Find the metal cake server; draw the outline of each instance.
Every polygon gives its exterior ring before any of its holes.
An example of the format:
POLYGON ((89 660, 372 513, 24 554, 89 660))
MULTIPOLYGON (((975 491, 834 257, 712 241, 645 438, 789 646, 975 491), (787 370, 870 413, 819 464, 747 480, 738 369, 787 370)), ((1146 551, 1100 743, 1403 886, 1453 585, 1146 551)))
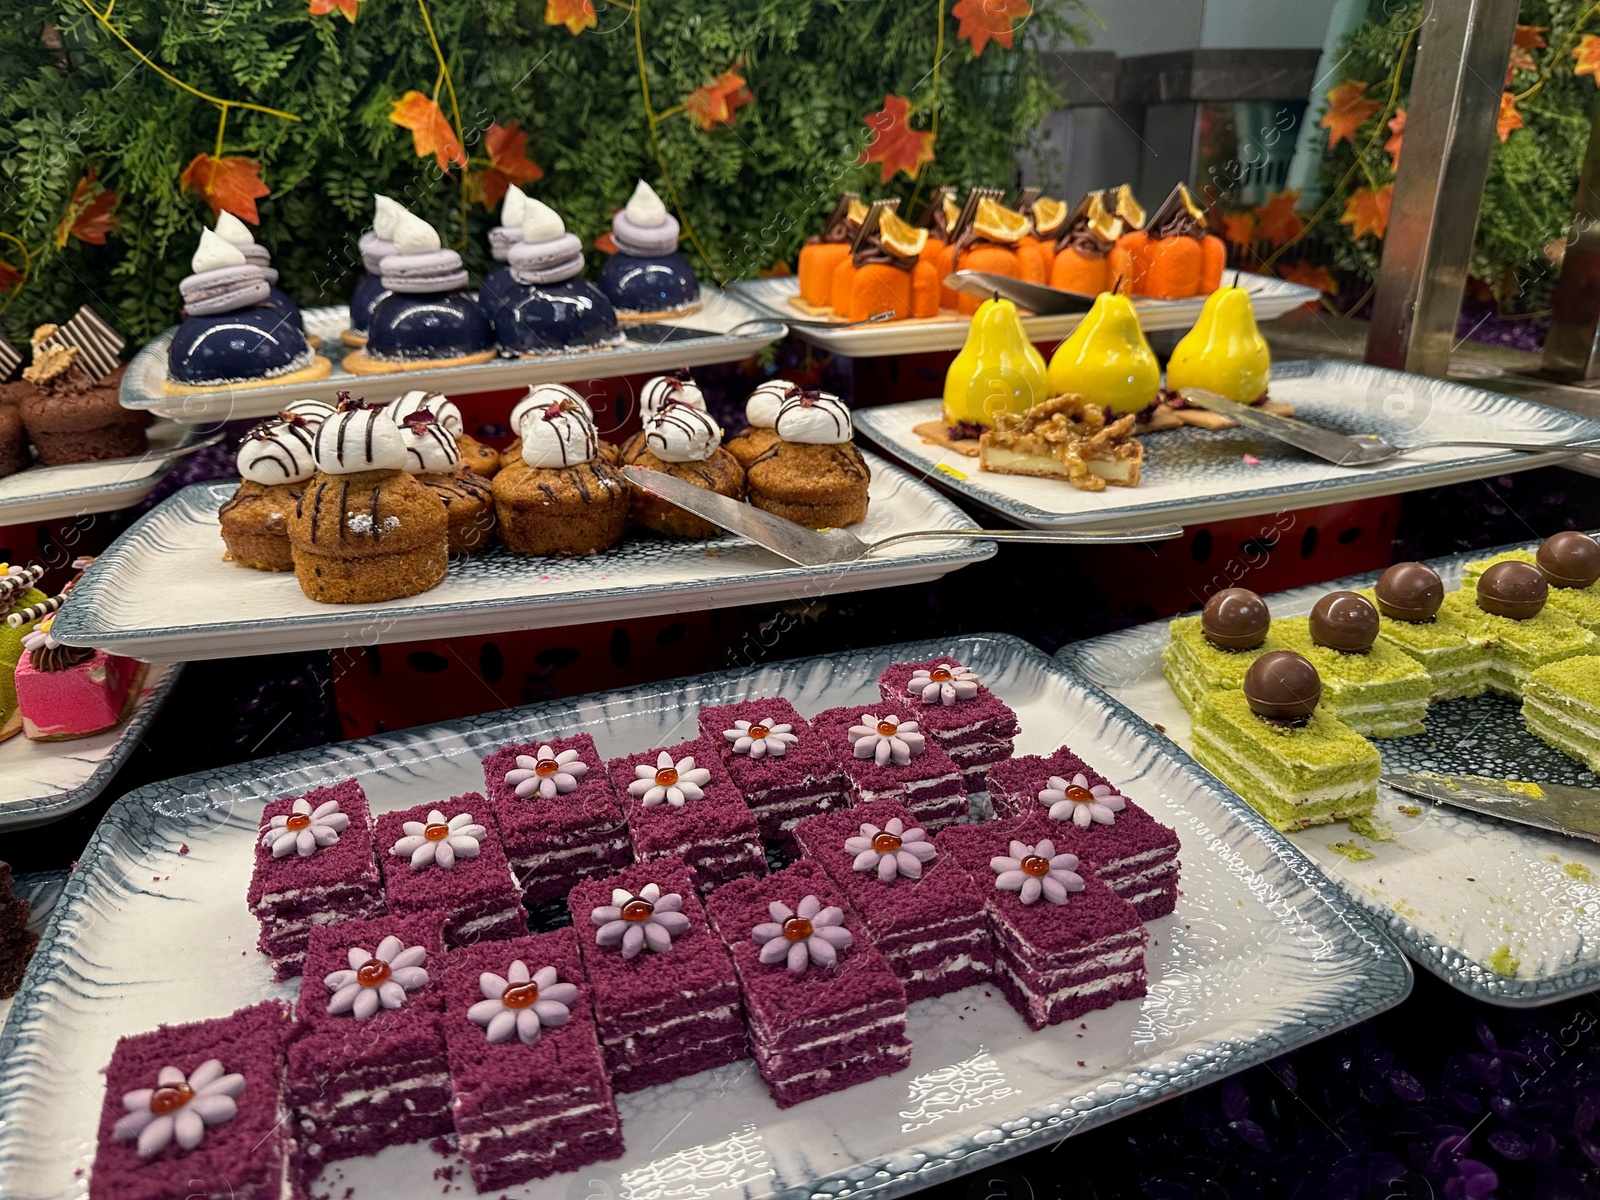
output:
POLYGON ((799 565, 813 567, 851 564, 886 546, 910 540, 945 539, 1074 544, 1120 544, 1167 540, 1182 536, 1182 526, 1172 525, 1115 531, 997 530, 978 528, 939 529, 902 533, 868 543, 843 529, 817 531, 657 471, 629 465, 622 471, 634 486, 750 540, 799 565))
POLYGON ((1302 450, 1336 465, 1347 466, 1373 465, 1418 450, 1440 447, 1469 447, 1537 453, 1570 452, 1575 454, 1597 444, 1591 440, 1567 442, 1531 442, 1504 440, 1431 440, 1398 447, 1376 434, 1346 435, 1323 429, 1294 418, 1271 413, 1200 389, 1185 389, 1179 393, 1189 404, 1227 417, 1240 425, 1302 450))
POLYGON ((1000 297, 1007 299, 1036 315, 1087 313, 1093 305, 1095 297, 1024 281, 996 274, 961 269, 945 277, 942 284, 954 290, 985 299, 1000 297))
POLYGON ((1569 785, 1521 782, 1467 775, 1453 775, 1428 772, 1383 773, 1382 783, 1405 793, 1500 820, 1600 843, 1600 790, 1569 785))

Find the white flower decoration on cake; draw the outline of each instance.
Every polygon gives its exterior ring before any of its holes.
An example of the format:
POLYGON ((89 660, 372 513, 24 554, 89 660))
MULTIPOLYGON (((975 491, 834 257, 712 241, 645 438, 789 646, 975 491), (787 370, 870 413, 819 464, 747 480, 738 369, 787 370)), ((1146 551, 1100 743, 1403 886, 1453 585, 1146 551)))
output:
POLYGON ((853 935, 843 927, 843 911, 837 906, 824 907, 816 895, 806 895, 793 910, 776 900, 768 905, 773 921, 752 927, 752 938, 762 946, 758 961, 769 965, 783 963, 794 973, 803 973, 811 963, 826 967, 836 966, 838 954, 849 949, 853 943, 853 935))
POLYGON ((1048 787, 1038 793, 1038 800, 1049 808, 1049 818, 1059 821, 1071 821, 1081 827, 1088 827, 1091 823, 1114 824, 1115 814, 1125 809, 1127 801, 1108 784, 1096 784, 1091 787, 1084 773, 1077 773, 1070 780, 1059 776, 1050 777, 1048 787))
POLYGON ((575 791, 589 770, 577 750, 569 749, 557 753, 548 745, 539 745, 534 756, 516 755, 516 767, 505 774, 505 784, 520 798, 527 799, 536 795, 547 800, 575 791))
POLYGON ((845 840, 844 849, 854 856, 853 869, 860 872, 874 871, 883 882, 891 882, 898 874, 913 879, 920 878, 923 867, 937 857, 934 845, 926 840, 925 831, 921 828, 905 829, 901 818, 891 818, 882 828, 865 822, 860 827, 860 835, 845 840))
POLYGON ((973 699, 978 695, 980 680, 974 672, 954 662, 940 662, 930 669, 919 669, 913 672, 907 687, 909 693, 919 697, 925 705, 939 704, 949 707, 961 701, 973 699))
POLYGON ((1056 905, 1065 904, 1069 893, 1084 890, 1084 880, 1077 874, 1078 858, 1071 854, 1057 854, 1051 839, 1043 839, 1034 846, 1014 839, 1009 844, 1010 855, 991 858, 990 865, 996 874, 995 886, 999 890, 1019 893, 1020 902, 1030 906, 1041 897, 1056 905))
POLYGON ((509 1041, 514 1033, 523 1044, 532 1045, 538 1041, 543 1029, 564 1026, 570 1019, 570 1007, 578 998, 575 984, 558 982, 558 972, 554 966, 545 966, 531 972, 523 960, 513 960, 504 977, 490 972, 480 973, 480 987, 485 998, 470 1007, 467 1014, 470 1021, 484 1028, 488 1043, 499 1044, 509 1041))
POLYGON ((659 885, 651 883, 644 886, 637 896, 623 889, 613 889, 611 904, 592 909, 591 918, 597 928, 596 944, 602 946, 620 945, 622 958, 632 958, 647 946, 652 952, 663 953, 672 948, 674 938, 681 936, 690 929, 689 919, 682 911, 682 896, 676 893, 662 894, 659 885))
POLYGON ((482 841, 487 838, 487 828, 475 822, 471 813, 461 813, 447 820, 439 809, 429 810, 426 822, 408 821, 402 824, 404 836, 395 842, 390 851, 393 857, 409 858, 413 870, 421 870, 431 865, 451 869, 458 858, 473 858, 479 856, 482 841))
POLYGON ((880 718, 866 712, 860 715, 860 723, 850 728, 849 733, 856 759, 873 759, 880 767, 888 764, 905 765, 926 749, 924 735, 918 731, 918 722, 902 721, 895 714, 880 718))
POLYGON ((798 741, 791 724, 775 722, 768 718, 762 718, 754 722, 739 720, 734 722, 734 728, 723 731, 723 736, 732 743, 733 752, 754 759, 759 759, 765 756, 782 757, 789 747, 798 741))
POLYGON ((261 846, 269 848, 274 858, 283 858, 294 852, 301 857, 309 857, 318 850, 337 843, 340 835, 349 827, 350 818, 341 812, 338 800, 327 800, 313 808, 305 798, 294 800, 290 813, 274 816, 261 836, 261 846))
POLYGON ((156 1087, 126 1092, 121 1099, 126 1113, 113 1125, 114 1140, 135 1140, 139 1158, 150 1158, 175 1140, 185 1152, 199 1146, 206 1128, 225 1124, 237 1115, 236 1099, 247 1088, 244 1075, 227 1073, 220 1059, 209 1059, 187 1076, 175 1066, 164 1066, 158 1071, 156 1087))
POLYGON ((686 756, 675 763, 666 751, 660 751, 655 768, 642 764, 635 766, 636 780, 629 785, 629 795, 641 799, 642 805, 651 806, 666 803, 674 807, 682 807, 686 801, 701 799, 704 795, 703 788, 710 780, 710 770, 696 767, 693 756, 686 756))
POLYGON ((383 1009, 397 1009, 405 1003, 406 993, 429 984, 429 975, 422 965, 426 960, 426 950, 421 946, 405 947, 399 938, 391 935, 383 938, 372 953, 361 947, 351 947, 347 953, 349 969, 332 972, 324 978, 325 985, 333 994, 326 1009, 332 1015, 351 1013, 358 1020, 366 1020, 383 1009))

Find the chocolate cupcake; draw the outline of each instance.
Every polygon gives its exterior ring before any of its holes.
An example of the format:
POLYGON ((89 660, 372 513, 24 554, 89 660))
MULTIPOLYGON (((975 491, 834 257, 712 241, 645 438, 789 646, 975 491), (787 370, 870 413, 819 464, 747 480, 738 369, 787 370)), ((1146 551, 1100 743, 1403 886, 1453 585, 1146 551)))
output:
POLYGON ((414 409, 401 418, 399 424, 407 455, 405 470, 437 495, 446 508, 448 523, 448 547, 451 554, 470 553, 489 545, 495 526, 495 518, 490 481, 470 472, 463 464, 456 439, 432 411, 422 407, 414 409))
POLYGON ((17 404, 6 400, 0 400, 0 477, 11 475, 31 465, 31 458, 28 447, 28 441, 17 404))
POLYGON ((313 450, 316 428, 305 417, 284 411, 276 421, 260 423, 247 433, 238 450, 237 463, 242 479, 238 491, 219 509, 219 522, 226 549, 225 557, 245 567, 272 572, 292 570, 294 565, 288 532, 288 517, 298 508, 307 483, 317 471, 313 450))
POLYGON ((599 284, 621 320, 642 321, 683 314, 701 307, 700 285, 687 261, 677 253, 680 226, 650 186, 641 179, 626 206, 613 216, 612 239, 618 250, 600 271, 599 284))
POLYGON ((755 507, 812 528, 837 528, 861 522, 867 514, 870 470, 853 442, 849 409, 834 395, 817 392, 802 392, 782 403, 774 422, 775 441, 747 467, 749 502, 755 507))
POLYGON ((365 271, 352 293, 349 303, 349 327, 341 333, 341 339, 346 345, 358 348, 365 345, 373 308, 390 293, 383 283, 381 265, 383 259, 396 252, 393 237, 398 216, 404 209, 398 202, 385 195, 374 194, 374 225, 361 235, 358 243, 365 271))
POLYGON ((486 479, 492 478, 500 466, 500 452, 481 443, 466 433, 464 419, 458 407, 441 393, 417 390, 402 393, 389 407, 390 416, 403 428, 406 418, 417 412, 426 411, 447 431, 454 437, 459 453, 461 465, 469 471, 486 479))
MULTIPOLYGON (((672 399, 654 416, 647 419, 643 431, 623 446, 622 463, 662 472, 724 496, 737 499, 744 497, 745 472, 731 453, 721 446, 722 429, 708 413, 689 404, 672 399)), ((680 537, 701 538, 719 536, 722 529, 640 489, 633 489, 632 517, 635 523, 656 532, 680 537)))
POLYGON ((626 532, 630 509, 630 489, 614 466, 596 458, 599 442, 592 420, 581 406, 563 398, 540 412, 527 413, 522 424, 521 458, 505 464, 491 485, 503 540, 515 553, 540 555, 593 553, 616 544, 626 532))
POLYGON ((118 397, 122 366, 101 380, 94 380, 79 364, 78 348, 45 344, 57 327, 46 324, 35 331, 33 362, 23 371, 17 411, 43 465, 51 466, 141 455, 149 449, 146 431, 151 419, 148 413, 121 407, 118 397))
MULTIPOLYGON (((582 411, 593 425, 595 420, 592 408, 586 400, 571 388, 560 384, 537 384, 529 387, 524 397, 513 406, 509 420, 511 429, 519 435, 500 455, 501 468, 522 460, 520 431, 522 423, 530 414, 541 415, 554 405, 566 403, 582 411)), ((620 461, 620 447, 600 437, 594 459, 615 465, 620 461)))
POLYGON ((747 427, 727 438, 726 447, 746 470, 779 440, 775 429, 778 413, 785 402, 801 393, 799 386, 787 380, 777 379, 760 384, 747 399, 746 410, 747 427))
POLYGON ((337 413, 318 429, 313 448, 317 468, 288 523, 295 575, 307 597, 323 603, 361 603, 393 599, 425 592, 444 580, 448 563, 448 517, 438 495, 404 471, 408 453, 399 428, 387 413, 344 396, 337 413))
POLYGON ((622 337, 611 301, 593 284, 582 277, 585 265, 581 240, 567 231, 559 215, 536 199, 525 200, 522 237, 508 249, 510 286, 500 293, 490 311, 501 348, 508 353, 527 356, 576 351, 620 344, 622 337))

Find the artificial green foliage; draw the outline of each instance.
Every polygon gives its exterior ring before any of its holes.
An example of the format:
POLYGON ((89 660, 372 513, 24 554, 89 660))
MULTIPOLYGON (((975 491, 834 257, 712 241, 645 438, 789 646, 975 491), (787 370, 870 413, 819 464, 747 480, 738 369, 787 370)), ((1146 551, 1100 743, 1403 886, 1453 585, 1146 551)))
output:
MULTIPOLYGON (((914 186, 921 197, 937 182, 1009 184, 1015 151, 1027 143, 1054 100, 1036 46, 1075 39, 1084 10, 1078 0, 1037 0, 1012 52, 993 44, 976 60, 943 0, 638 0, 652 108, 662 114, 736 64, 755 95, 729 126, 703 131, 679 112, 656 128, 687 221, 707 253, 695 265, 711 280, 750 276, 792 258, 842 188, 910 196, 914 185, 904 175, 880 188, 878 167, 854 165, 870 134, 861 121, 892 92, 912 99, 915 127, 927 130, 939 11, 944 11, 944 59, 939 69, 937 157, 914 186)), ((410 88, 432 95, 440 72, 416 0, 362 0, 357 21, 308 14, 307 0, 118 0, 110 19, 129 40, 184 82, 222 99, 254 102, 300 115, 300 123, 234 109, 228 117, 224 153, 256 159, 272 194, 260 201, 259 240, 271 248, 285 287, 304 304, 341 302, 360 270, 356 236, 370 221, 372 192, 387 191, 433 222, 480 273, 488 261, 485 233, 494 218, 413 151, 411 134, 388 121, 391 104, 410 88)), ((214 148, 219 110, 158 77, 104 30, 82 0, 11 0, 0 28, 0 229, 43 251, 0 324, 14 340, 39 321, 62 318, 85 300, 97 303, 137 340, 173 322, 178 287, 208 208, 178 183, 189 160, 214 148), (88 164, 118 194, 117 229, 103 248, 71 239, 57 252, 51 236, 88 164)), ((598 27, 577 35, 544 23, 544 0, 430 0, 428 7, 454 81, 468 153, 480 157, 489 123, 519 123, 544 177, 527 190, 553 206, 588 243, 642 176, 673 203, 653 148, 641 96, 633 11, 600 1, 598 27)), ((0 257, 17 262, 15 247, 0 240, 0 257)))
MULTIPOLYGON (((1557 271, 1546 247, 1567 235, 1592 116, 1599 98, 1594 75, 1575 75, 1572 53, 1582 34, 1600 32, 1600 19, 1592 0, 1523 0, 1517 20, 1523 25, 1548 27, 1541 35, 1549 45, 1530 50, 1535 67, 1516 71, 1504 89, 1514 95, 1525 126, 1495 142, 1481 208, 1470 274, 1488 287, 1504 313, 1527 313, 1546 308, 1557 271)), ((1383 244, 1372 235, 1353 240, 1351 227, 1337 220, 1353 192, 1391 182, 1395 175, 1384 147, 1390 132, 1379 127, 1386 114, 1382 108, 1361 126, 1354 143, 1342 142, 1325 157, 1320 180, 1333 198, 1325 217, 1308 232, 1309 256, 1370 283, 1377 275, 1383 244)), ((1387 103, 1392 76, 1408 35, 1425 17, 1425 0, 1373 0, 1369 17, 1341 46, 1338 78, 1328 81, 1329 88, 1349 78, 1368 82, 1367 98, 1387 103)), ((1416 49, 1414 38, 1400 76, 1398 107, 1405 110, 1416 49)))

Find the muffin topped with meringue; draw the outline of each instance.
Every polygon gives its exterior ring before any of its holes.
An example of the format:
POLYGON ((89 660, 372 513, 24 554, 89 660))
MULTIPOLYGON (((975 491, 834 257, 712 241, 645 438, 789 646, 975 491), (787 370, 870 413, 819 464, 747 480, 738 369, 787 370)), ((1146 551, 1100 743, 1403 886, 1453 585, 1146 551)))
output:
POLYGON ((406 418, 415 412, 426 411, 454 438, 464 468, 486 479, 492 478, 500 466, 500 453, 466 433, 465 421, 458 406, 441 393, 423 390, 414 390, 403 393, 389 405, 390 416, 403 427, 406 418))
POLYGON ((397 413, 399 400, 389 408, 390 416, 396 416, 406 452, 405 470, 435 494, 445 506, 448 524, 447 543, 450 554, 470 553, 489 545, 494 529, 495 519, 490 481, 472 473, 464 466, 456 439, 441 416, 425 405, 413 404, 405 413, 397 413))
POLYGON ((509 282, 491 310, 502 350, 516 355, 537 355, 575 351, 619 344, 622 338, 611 302, 595 285, 583 278, 585 263, 581 240, 567 231, 559 214, 535 198, 524 198, 520 237, 507 248, 509 282))
POLYGON ((286 410, 275 419, 258 424, 246 434, 240 445, 236 462, 242 479, 237 492, 219 509, 219 522, 226 549, 225 557, 245 567, 272 572, 292 570, 293 565, 287 524, 316 468, 313 450, 315 427, 304 417, 286 410))
POLYGON ((587 406, 575 395, 557 395, 544 407, 523 406, 520 415, 520 457, 504 464, 491 485, 502 538, 512 552, 536 555, 593 553, 618 543, 626 531, 630 509, 630 489, 615 467, 598 456, 601 443, 587 406))
POLYGON ((773 415, 773 439, 767 448, 747 465, 748 499, 752 506, 812 528, 839 528, 862 521, 867 514, 870 470, 853 441, 850 411, 837 396, 825 392, 801 390, 782 401, 773 415))
MULTIPOLYGON (((745 486, 745 472, 733 455, 721 445, 722 429, 706 411, 679 400, 670 400, 645 421, 643 430, 623 447, 623 464, 659 471, 726 497, 742 499, 745 486)), ((705 538, 720 535, 720 528, 640 489, 633 489, 633 518, 635 523, 656 532, 680 537, 705 538)))
MULTIPOLYGON (((510 428, 515 432, 520 431, 523 419, 531 412, 544 412, 554 405, 564 403, 581 410, 598 429, 598 422, 592 407, 587 400, 572 388, 562 384, 547 383, 531 385, 525 394, 512 408, 509 420, 510 428)), ((595 456, 597 460, 616 465, 620 459, 620 447, 600 436, 595 456)), ((500 454, 501 468, 521 460, 521 433, 500 454)))
POLYGON ((775 429, 778 414, 783 404, 801 393, 799 385, 785 379, 774 379, 759 385, 747 399, 745 412, 747 427, 728 437, 726 447, 746 470, 779 439, 775 429))
POLYGON ((611 238, 617 250, 601 270, 598 283, 621 319, 645 321, 687 313, 701 307, 700 285, 688 262, 678 252, 680 226, 654 190, 641 179, 626 205, 613 216, 611 238))

